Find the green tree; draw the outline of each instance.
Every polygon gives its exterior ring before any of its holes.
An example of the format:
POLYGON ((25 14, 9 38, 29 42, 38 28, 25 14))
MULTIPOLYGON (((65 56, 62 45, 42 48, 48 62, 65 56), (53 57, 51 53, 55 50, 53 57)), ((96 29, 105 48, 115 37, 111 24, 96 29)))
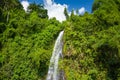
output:
MULTIPOLYGON (((15 9, 13 10, 18 9, 22 10, 22 6, 18 0, 1 0, 0 3, 1 4, 0 7, 2 10, 3 15, 5 19, 5 21, 9 22, 8 21, 10 16, 11 10, 15 9)), ((4 20, 4 19, 3 18, 3 20, 4 20)))
POLYGON ((64 13, 66 17, 66 19, 70 19, 69 18, 68 12, 66 7, 64 10, 64 13))
POLYGON ((30 13, 35 11, 36 13, 37 11, 38 16, 42 18, 48 18, 47 12, 46 8, 45 10, 42 4, 36 5, 38 4, 32 3, 34 4, 30 4, 28 8, 28 12, 30 12, 30 13))

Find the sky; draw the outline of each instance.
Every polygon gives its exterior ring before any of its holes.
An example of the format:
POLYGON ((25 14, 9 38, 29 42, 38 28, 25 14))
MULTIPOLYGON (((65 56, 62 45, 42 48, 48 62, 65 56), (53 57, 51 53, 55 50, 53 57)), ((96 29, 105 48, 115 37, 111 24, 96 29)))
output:
POLYGON ((68 14, 70 14, 72 10, 78 10, 79 11, 79 15, 83 15, 86 11, 90 13, 91 13, 92 5, 94 0, 20 0, 22 5, 23 5, 25 11, 27 11, 27 6, 28 8, 29 4, 34 2, 38 4, 42 3, 43 4, 46 6, 44 8, 48 10, 48 14, 49 18, 57 17, 55 18, 61 22, 65 20, 66 20, 66 18, 64 14, 64 8, 67 8, 68 10, 68 14))

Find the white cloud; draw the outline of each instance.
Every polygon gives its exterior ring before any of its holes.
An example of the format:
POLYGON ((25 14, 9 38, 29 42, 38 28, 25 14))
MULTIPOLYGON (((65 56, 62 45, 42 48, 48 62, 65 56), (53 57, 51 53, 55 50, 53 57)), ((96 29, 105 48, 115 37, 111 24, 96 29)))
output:
POLYGON ((47 5, 52 5, 53 2, 50 0, 44 0, 44 4, 47 5))
POLYGON ((79 9, 79 14, 82 15, 85 13, 85 8, 83 7, 79 9))
POLYGON ((27 0, 23 0, 21 3, 25 11, 27 11, 28 5, 29 7, 29 2, 27 0))
POLYGON ((54 17, 61 22, 65 20, 66 20, 66 18, 64 14, 64 8, 66 7, 67 9, 67 5, 66 4, 62 5, 61 4, 57 4, 51 0, 44 0, 45 8, 46 9, 48 10, 48 14, 49 18, 53 18, 54 17))
MULTIPOLYGON (((68 5, 64 4, 63 5, 55 3, 54 0, 44 0, 44 6, 45 4, 44 8, 48 10, 48 14, 50 20, 50 18, 54 18, 54 17, 61 22, 66 20, 66 18, 64 14, 64 9, 67 8, 68 10, 68 5)), ((27 11, 28 5, 29 7, 29 2, 26 0, 24 0, 20 3, 22 4, 25 11, 27 11)), ((83 15, 85 12, 85 8, 83 7, 78 10, 79 14, 79 15, 83 15)), ((68 11, 69 17, 71 14, 72 13, 68 11)), ((77 14, 74 10, 74 14, 77 15, 77 14)))

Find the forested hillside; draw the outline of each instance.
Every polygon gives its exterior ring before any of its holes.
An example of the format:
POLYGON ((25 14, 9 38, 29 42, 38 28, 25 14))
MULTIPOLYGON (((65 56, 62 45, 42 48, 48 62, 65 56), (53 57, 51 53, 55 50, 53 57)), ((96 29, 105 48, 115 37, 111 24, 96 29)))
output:
POLYGON ((73 13, 69 16, 66 9, 64 13, 65 13, 67 20, 61 23, 54 18, 52 19, 48 19, 47 11, 42 4, 37 4, 33 3, 28 7, 28 11, 26 12, 24 11, 22 6, 19 0, 0 0, 0 80, 45 80, 47 75, 48 68, 54 45, 57 37, 60 31, 64 30, 64 35, 63 40, 64 44, 63 51, 64 58, 59 62, 59 68, 63 70, 64 70, 64 75, 66 80, 120 80, 120 0, 95 0, 92 9, 92 13, 87 13, 87 12, 83 15, 76 15, 72 12, 73 13))
POLYGON ((65 57, 61 64, 62 65, 61 68, 63 68, 65 72, 66 79, 69 80, 120 80, 120 0, 95 0, 92 9, 92 13, 90 14, 86 13, 82 16, 71 15, 69 19, 66 22, 65 28, 64 43, 64 57, 65 57))

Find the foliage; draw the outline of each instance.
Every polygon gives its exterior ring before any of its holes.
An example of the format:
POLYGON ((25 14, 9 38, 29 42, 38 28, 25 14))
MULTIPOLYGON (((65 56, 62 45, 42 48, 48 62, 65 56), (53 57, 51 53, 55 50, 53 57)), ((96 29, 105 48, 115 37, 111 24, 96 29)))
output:
POLYGON ((30 4, 28 8, 28 12, 31 13, 35 11, 36 13, 37 11, 38 16, 42 18, 48 18, 47 11, 48 10, 44 9, 44 6, 42 4, 38 5, 37 6, 34 2, 33 4, 30 4))
POLYGON ((72 11, 71 16, 68 16, 67 9, 65 9, 64 13, 67 19, 67 20, 61 23, 54 18, 52 19, 48 19, 47 12, 46 8, 45 10, 43 6, 44 5, 38 5, 34 3, 30 5, 27 13, 24 11, 19 1, 17 0, 1 0, 0 3, 0 59, 0 80, 36 80, 45 80, 46 78, 47 73, 51 55, 55 41, 58 35, 61 30, 64 30, 64 44, 63 51, 64 57, 62 61, 61 59, 59 65, 60 70, 64 70, 64 75, 66 80, 120 80, 120 1, 118 0, 95 0, 93 6, 93 12, 90 14, 86 12, 83 16, 74 14, 74 10, 72 11))
POLYGON ((69 17, 68 12, 66 7, 64 10, 64 13, 66 17, 67 20, 69 17))
MULTIPOLYGON (((1 15, 0 16, 0 25, 0 80, 14 80, 18 79, 23 80, 37 80, 37 79, 41 80, 45 79, 47 72, 50 58, 54 44, 55 41, 60 31, 64 28, 60 22, 59 22, 55 19, 48 20, 47 17, 47 11, 41 6, 33 4, 35 5, 29 8, 33 9, 33 11, 29 13, 25 13, 25 11, 17 8, 13 9, 11 5, 11 7, 8 7, 11 9, 7 11, 2 11, 1 8, 4 6, 0 6, 0 14, 3 14, 1 15), (9 17, 8 21, 6 21, 6 16, 10 16, 9 17), (37 10, 34 10, 34 7, 37 8, 37 10), (38 15, 43 15, 41 16, 38 15)), ((4 0, 6 6, 10 6, 10 5, 7 4, 6 0, 4 0)), ((15 3, 15 5, 19 4, 19 2, 17 3, 15 3)), ((18 6, 21 8, 23 7, 18 6)), ((12 4, 12 3, 9 4, 13 5, 12 4)))
POLYGON ((64 51, 63 49, 64 55, 64 59, 61 64, 61 67, 63 69, 64 69, 66 80, 118 80, 120 79, 119 74, 120 76, 120 52, 119 48, 120 44, 120 32, 119 34, 120 26, 120 19, 119 15, 120 13, 118 5, 119 4, 119 0, 109 1, 111 0, 95 0, 94 4, 93 5, 93 13, 91 14, 86 13, 82 16, 75 15, 72 13, 68 21, 64 22, 65 27, 64 42, 64 51), (62 67, 63 65, 65 67, 63 68, 62 67))

